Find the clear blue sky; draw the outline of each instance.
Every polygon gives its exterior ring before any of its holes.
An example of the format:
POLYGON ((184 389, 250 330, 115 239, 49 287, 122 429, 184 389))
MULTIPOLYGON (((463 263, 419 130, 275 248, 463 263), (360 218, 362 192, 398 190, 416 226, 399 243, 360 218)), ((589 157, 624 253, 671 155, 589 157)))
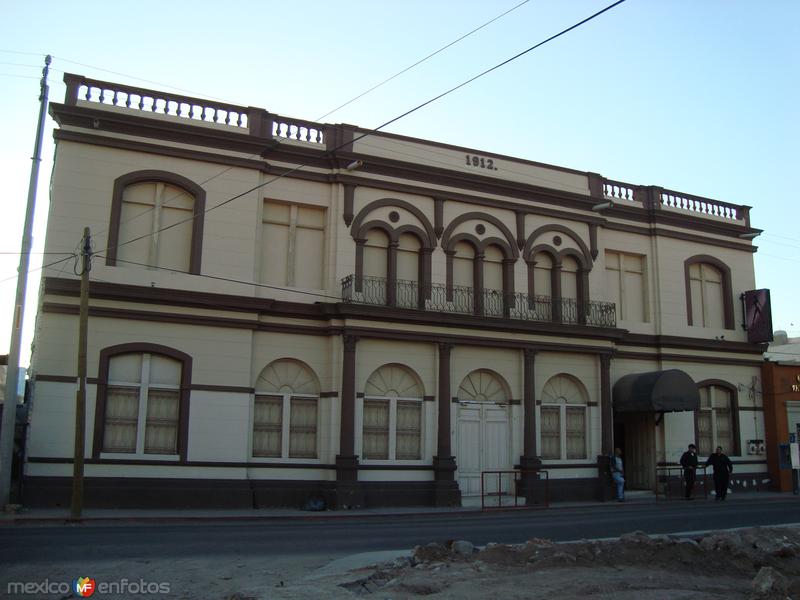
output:
MULTIPOLYGON (((800 336, 800 248, 798 194, 800 119, 800 3, 793 0, 744 1, 740 0, 629 0, 597 19, 389 127, 389 131, 595 172, 631 183, 655 185, 752 207, 752 225, 764 229, 755 258, 757 286, 772 289, 774 327, 800 336)), ((210 97, 306 119, 316 119, 352 97, 521 2, 517 0, 295 1, 162 2, 156 3, 0 0, 0 132, 4 184, 1 253, 18 253, 38 106, 38 77, 45 53, 53 54, 51 100, 63 102, 63 72, 210 97)), ((374 127, 612 3, 595 0, 531 0, 513 12, 325 120, 374 127)), ((0 253, 0 353, 7 352, 18 256, 0 253)), ((34 251, 42 251, 53 146, 49 121, 39 191, 34 251)), ((23 357, 31 340, 39 272, 31 273, 23 357)))

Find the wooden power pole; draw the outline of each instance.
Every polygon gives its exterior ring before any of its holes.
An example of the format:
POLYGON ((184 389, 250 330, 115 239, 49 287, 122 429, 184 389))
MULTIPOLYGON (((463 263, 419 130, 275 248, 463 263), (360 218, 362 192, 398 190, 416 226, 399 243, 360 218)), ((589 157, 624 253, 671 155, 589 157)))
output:
POLYGON ((90 229, 85 227, 81 255, 82 268, 81 273, 79 327, 77 372, 78 376, 78 387, 76 399, 76 411, 75 432, 71 518, 76 520, 81 517, 83 506, 83 485, 86 417, 87 347, 89 292, 89 275, 91 268, 91 242, 90 229))

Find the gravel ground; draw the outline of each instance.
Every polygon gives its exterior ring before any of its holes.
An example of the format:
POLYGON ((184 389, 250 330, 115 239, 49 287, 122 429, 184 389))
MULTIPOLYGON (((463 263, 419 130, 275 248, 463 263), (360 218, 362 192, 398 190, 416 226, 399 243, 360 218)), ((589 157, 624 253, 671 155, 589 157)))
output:
MULTIPOLYGON (((670 600, 687 598, 768 600, 800 597, 800 528, 772 527, 735 530, 688 537, 651 536, 635 531, 615 540, 557 543, 537 538, 520 545, 490 544, 480 550, 467 541, 432 542, 409 553, 372 553, 331 561, 331 556, 310 554, 269 560, 233 555, 202 559, 115 561, 96 560, 91 565, 74 563, 14 565, 3 569, 2 581, 39 581, 43 572, 51 582, 65 583, 79 576, 90 576, 97 582, 169 582, 169 591, 152 594, 128 593, 96 593, 95 598, 145 598, 183 600, 349 599, 366 598, 401 600, 423 597, 433 599, 559 599, 670 600)), ((75 592, 47 594, 7 594, 4 588, 0 596, 15 598, 78 598, 75 592)))

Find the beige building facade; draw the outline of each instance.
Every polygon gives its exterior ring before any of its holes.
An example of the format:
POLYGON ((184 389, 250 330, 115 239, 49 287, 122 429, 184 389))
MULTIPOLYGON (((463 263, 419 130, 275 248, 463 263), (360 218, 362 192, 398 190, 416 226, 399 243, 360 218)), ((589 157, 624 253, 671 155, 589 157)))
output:
MULTIPOLYGON (((263 111, 67 75, 66 101, 49 109, 59 127, 45 252, 75 252, 85 226, 92 231, 86 446, 86 502, 98 506, 301 506, 315 498, 332 507, 458 503, 483 492, 517 494, 509 478, 493 485, 482 473, 517 470, 526 484, 540 487, 546 470, 551 498, 591 498, 608 494, 602 459, 616 444, 625 450, 629 488, 657 490, 657 467, 675 463, 688 443, 726 447, 739 472, 760 480, 766 472, 765 461, 744 453, 745 440, 764 437, 760 395, 740 392, 760 371, 762 347, 747 341, 739 295, 755 287, 749 208, 656 187, 632 185, 590 173, 344 125, 330 125, 285 118, 263 111), (677 410, 678 404, 632 406, 617 382, 627 375, 678 372, 691 389, 673 388, 697 410, 677 410)), ((25 500, 32 504, 68 503, 74 435, 79 279, 63 264, 45 269, 32 365, 34 386, 25 471, 25 500)))

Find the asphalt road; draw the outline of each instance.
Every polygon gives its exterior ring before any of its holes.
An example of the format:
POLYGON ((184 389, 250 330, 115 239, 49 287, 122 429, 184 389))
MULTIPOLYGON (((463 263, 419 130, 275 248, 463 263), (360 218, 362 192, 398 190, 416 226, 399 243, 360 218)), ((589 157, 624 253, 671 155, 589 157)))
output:
POLYGON ((235 555, 257 557, 304 555, 324 553, 332 557, 379 550, 404 549, 434 541, 465 539, 479 545, 491 542, 520 543, 534 537, 548 538, 560 541, 617 536, 637 529, 650 533, 671 533, 740 527, 800 523, 800 500, 794 497, 736 502, 677 502, 650 504, 613 504, 589 507, 458 514, 452 513, 394 516, 334 516, 329 518, 173 523, 38 525, 9 525, 0 527, 0 565, 48 561, 76 560, 89 562, 94 560, 159 559, 235 555))

